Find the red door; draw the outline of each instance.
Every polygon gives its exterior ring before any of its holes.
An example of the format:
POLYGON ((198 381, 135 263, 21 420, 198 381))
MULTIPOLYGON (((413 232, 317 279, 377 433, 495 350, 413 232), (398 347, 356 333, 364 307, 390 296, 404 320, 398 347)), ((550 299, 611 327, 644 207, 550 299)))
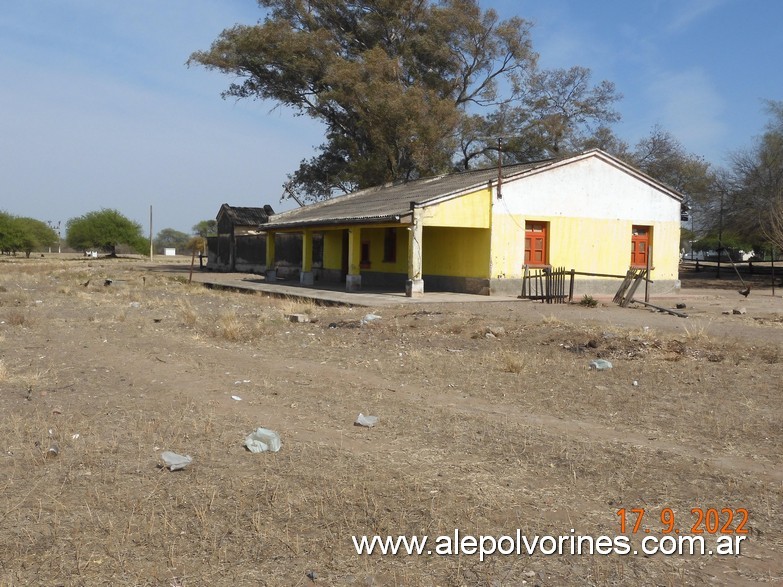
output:
POLYGON ((547 257, 547 222, 526 222, 525 229, 525 265, 546 265, 548 260, 547 257))
POLYGON ((632 226, 632 240, 631 263, 631 267, 646 267, 648 260, 651 232, 651 228, 647 226, 632 226))

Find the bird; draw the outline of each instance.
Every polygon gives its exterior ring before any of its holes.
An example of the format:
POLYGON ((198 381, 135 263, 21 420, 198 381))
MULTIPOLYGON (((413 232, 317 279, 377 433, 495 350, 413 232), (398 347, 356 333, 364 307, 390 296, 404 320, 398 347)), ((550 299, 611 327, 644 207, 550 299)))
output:
POLYGON ((749 286, 742 290, 739 290, 738 292, 739 294, 745 296, 743 297, 747 298, 751 290, 750 286, 749 286))

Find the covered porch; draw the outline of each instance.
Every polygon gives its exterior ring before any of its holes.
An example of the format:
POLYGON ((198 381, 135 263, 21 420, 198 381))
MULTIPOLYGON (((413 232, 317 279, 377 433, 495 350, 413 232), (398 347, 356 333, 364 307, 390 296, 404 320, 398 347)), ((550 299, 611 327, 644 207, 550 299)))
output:
POLYGON ((275 247, 276 235, 296 233, 302 236, 302 254, 299 284, 303 286, 338 285, 343 283, 346 292, 371 291, 404 292, 407 297, 416 297, 424 295, 426 285, 428 291, 450 291, 488 295, 490 232, 488 228, 433 226, 427 224, 424 208, 414 208, 409 216, 398 221, 331 225, 316 225, 267 231, 266 264, 266 278, 269 283, 277 282, 275 247), (319 267, 314 261, 314 242, 320 239, 322 246, 319 267))

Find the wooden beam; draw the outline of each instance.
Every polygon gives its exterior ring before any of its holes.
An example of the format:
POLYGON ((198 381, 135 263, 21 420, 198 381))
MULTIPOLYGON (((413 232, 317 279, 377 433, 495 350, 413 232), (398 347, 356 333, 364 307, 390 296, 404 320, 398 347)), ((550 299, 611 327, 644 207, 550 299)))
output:
POLYGON ((644 305, 644 306, 651 307, 657 310, 671 314, 678 317, 687 318, 688 316, 687 314, 670 309, 665 308, 646 302, 634 299, 632 299, 630 303, 636 303, 644 305))

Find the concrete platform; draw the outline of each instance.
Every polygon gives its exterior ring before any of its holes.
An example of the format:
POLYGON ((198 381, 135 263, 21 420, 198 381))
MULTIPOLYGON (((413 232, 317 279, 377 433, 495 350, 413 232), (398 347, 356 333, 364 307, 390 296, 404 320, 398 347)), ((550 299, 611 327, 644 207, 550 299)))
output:
MULTIPOLYGON (((279 280, 273 283, 268 282, 264 276, 253 274, 212 272, 195 270, 191 281, 210 287, 227 288, 257 292, 277 297, 309 300, 322 305, 336 305, 372 307, 406 304, 439 303, 479 303, 522 301, 512 296, 488 296, 447 292, 426 292, 426 282, 424 295, 412 298, 406 296, 404 291, 363 290, 354 292, 344 291, 344 284, 318 284, 314 286, 304 286, 292 280, 279 280)), ((188 268, 180 265, 159 265, 149 267, 150 271, 181 274, 189 274, 188 268)))

